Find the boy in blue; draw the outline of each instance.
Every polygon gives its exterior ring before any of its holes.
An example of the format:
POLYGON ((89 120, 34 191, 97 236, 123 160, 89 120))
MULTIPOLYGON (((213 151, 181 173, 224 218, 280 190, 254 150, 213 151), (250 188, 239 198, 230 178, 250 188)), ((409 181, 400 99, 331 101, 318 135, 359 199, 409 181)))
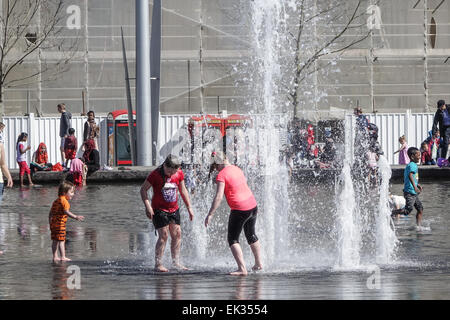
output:
POLYGON ((396 217, 400 214, 409 215, 412 211, 414 206, 417 210, 416 219, 417 226, 421 225, 423 210, 423 206, 419 198, 419 195, 422 191, 422 187, 418 183, 418 168, 417 164, 421 158, 421 153, 418 149, 414 147, 410 147, 407 152, 409 157, 411 161, 406 167, 404 171, 404 187, 403 191, 406 202, 405 208, 396 210, 393 211, 392 216, 396 217))

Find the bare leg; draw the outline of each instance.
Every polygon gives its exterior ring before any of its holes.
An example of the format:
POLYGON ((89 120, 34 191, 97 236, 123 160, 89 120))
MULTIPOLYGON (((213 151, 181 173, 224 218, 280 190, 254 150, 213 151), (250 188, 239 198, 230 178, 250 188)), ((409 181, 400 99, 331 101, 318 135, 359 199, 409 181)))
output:
POLYGON ((165 248, 168 237, 168 227, 164 227, 157 230, 159 235, 159 237, 156 244, 155 251, 155 270, 159 272, 168 272, 168 269, 163 266, 162 263, 162 258, 165 248))
POLYGON ((71 259, 70 259, 65 256, 65 241, 59 241, 59 246, 61 254, 61 261, 71 261, 71 259))
POLYGON ((61 154, 62 164, 63 165, 65 164, 65 160, 64 149, 63 147, 60 147, 61 154))
POLYGON ((52 244, 53 261, 54 262, 56 262, 60 260, 58 253, 59 248, 58 241, 54 240, 53 239, 52 244))
POLYGON ((250 246, 255 259, 255 264, 252 268, 253 271, 261 270, 262 268, 261 258, 260 251, 260 245, 259 241, 253 242, 250 246))
POLYGON ((33 186, 34 185, 32 181, 31 176, 29 173, 28 176, 29 186, 33 186))
POLYGON ((417 226, 421 226, 422 218, 422 213, 423 213, 422 211, 418 211, 416 215, 416 222, 417 226))
POLYGON ((24 179, 23 175, 21 176, 20 177, 20 186, 23 187, 24 187, 23 180, 24 179))
POLYGON ((234 272, 231 272, 230 275, 247 275, 247 272, 244 261, 241 247, 239 243, 234 243, 234 244, 230 246, 230 248, 238 266, 238 270, 234 272))
POLYGON ((180 225, 174 224, 173 223, 169 225, 169 227, 171 238, 171 250, 172 262, 176 269, 187 270, 189 269, 182 265, 181 265, 179 260, 181 244, 181 229, 180 225))

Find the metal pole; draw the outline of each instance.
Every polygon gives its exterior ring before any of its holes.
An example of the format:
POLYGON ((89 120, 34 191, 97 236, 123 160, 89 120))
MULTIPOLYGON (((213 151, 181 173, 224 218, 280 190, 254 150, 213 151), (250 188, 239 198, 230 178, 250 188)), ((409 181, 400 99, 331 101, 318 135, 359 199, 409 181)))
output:
POLYGON ((136 19, 136 95, 137 137, 137 164, 140 166, 152 166, 151 128, 150 89, 150 45, 149 22, 149 4, 148 0, 136 0, 136 9, 135 13, 136 19))
POLYGON ((154 0, 153 5, 152 20, 151 35, 150 58, 151 86, 151 116, 152 124, 151 122, 152 134, 152 159, 153 165, 157 165, 157 149, 159 125, 160 103, 160 81, 161 47, 161 0, 154 0))
POLYGON ((135 143, 136 139, 135 134, 136 130, 134 128, 134 120, 132 107, 131 94, 129 74, 128 67, 126 52, 125 43, 123 33, 123 28, 121 27, 122 48, 123 54, 123 59, 125 75, 126 93, 127 97, 128 115, 129 136, 130 146, 132 165, 135 166, 136 164, 136 156, 135 143))
POLYGON ((188 90, 188 110, 190 114, 191 112, 191 98, 190 89, 191 91, 190 84, 190 60, 188 60, 187 63, 187 74, 188 90))

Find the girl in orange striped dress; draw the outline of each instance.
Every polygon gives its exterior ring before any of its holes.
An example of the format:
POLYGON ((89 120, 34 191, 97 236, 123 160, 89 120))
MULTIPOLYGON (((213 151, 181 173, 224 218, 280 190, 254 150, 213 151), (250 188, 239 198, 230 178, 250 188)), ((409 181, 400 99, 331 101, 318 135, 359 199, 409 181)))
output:
POLYGON ((78 216, 70 212, 70 205, 68 200, 72 199, 74 192, 74 186, 71 182, 65 181, 60 184, 58 192, 58 198, 53 203, 49 215, 49 221, 51 233, 52 244, 53 262, 62 261, 69 261, 71 260, 65 256, 66 224, 68 216, 79 221, 83 221, 85 216, 78 216))

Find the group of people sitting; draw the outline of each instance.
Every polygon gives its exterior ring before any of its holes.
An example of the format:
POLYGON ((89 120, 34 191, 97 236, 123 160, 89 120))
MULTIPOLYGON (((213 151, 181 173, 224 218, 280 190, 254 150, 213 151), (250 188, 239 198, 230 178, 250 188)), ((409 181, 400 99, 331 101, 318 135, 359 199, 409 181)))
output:
MULTIPOLYGON (((74 131, 72 128, 69 132, 70 136, 66 139, 64 148, 66 161, 64 167, 69 173, 66 179, 74 183, 75 185, 80 186, 85 185, 86 181, 86 176, 100 169, 100 159, 99 152, 96 148, 95 141, 91 139, 84 141, 84 151, 82 157, 78 158, 76 156, 78 147, 76 139, 74 136, 74 131)), ((62 166, 57 164, 53 165, 48 160, 48 154, 46 144, 41 142, 33 156, 30 166, 31 176, 37 171, 62 171, 65 169, 62 166)))

